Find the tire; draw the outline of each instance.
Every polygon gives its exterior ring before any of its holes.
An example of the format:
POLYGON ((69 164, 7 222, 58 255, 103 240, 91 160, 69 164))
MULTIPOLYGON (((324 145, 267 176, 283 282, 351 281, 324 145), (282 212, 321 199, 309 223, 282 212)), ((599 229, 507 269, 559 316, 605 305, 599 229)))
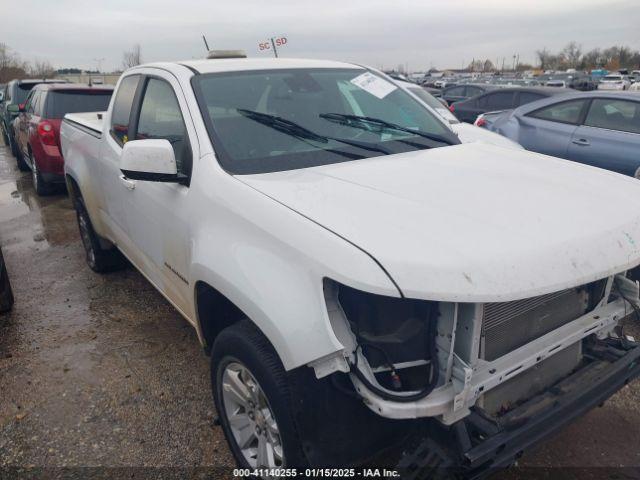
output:
POLYGON ((51 194, 54 190, 54 186, 48 183, 43 179, 36 162, 31 151, 30 150, 31 170, 34 189, 39 196, 46 196, 51 194))
POLYGON ((213 346, 211 360, 211 374, 213 397, 223 431, 235 460, 241 468, 259 468, 259 463, 265 463, 264 468, 303 468, 309 464, 303 452, 296 425, 292 415, 291 395, 286 373, 274 349, 265 337, 247 318, 225 329, 218 335, 213 346), (238 384, 233 382, 234 374, 246 389, 254 381, 257 386, 257 393, 248 396, 256 403, 245 402, 246 407, 238 406, 243 403, 234 401, 239 397, 232 394, 228 388, 223 394, 223 385, 238 384), (272 455, 268 458, 274 462, 259 462, 257 455, 260 443, 259 438, 264 438, 263 442, 270 443, 272 455), (243 437, 249 440, 245 445, 256 445, 254 453, 250 446, 243 451, 237 439, 243 437), (270 417, 275 419, 278 434, 274 434, 273 423, 268 421, 270 417), (249 375, 243 374, 239 368, 245 368, 249 375), (281 461, 277 462, 278 452, 282 453, 281 461), (231 426, 230 415, 234 424, 236 434, 231 426))
POLYGON ((0 314, 9 311, 12 307, 14 302, 14 298, 8 275, 8 274, 1 249, 0 250, 0 314))
POLYGON ((17 150, 15 142, 15 137, 10 133, 12 132, 8 131, 7 134, 8 145, 12 154, 16 159, 17 157, 17 150))
POLYGON ((13 155, 16 159, 17 165, 19 170, 24 172, 29 170, 29 166, 25 161, 23 157, 22 153, 15 140, 15 136, 8 133, 11 151, 13 155))
POLYGON ((104 273, 113 271, 122 268, 125 263, 123 258, 117 248, 107 249, 102 248, 100 238, 96 233, 93 227, 88 213, 81 196, 74 199, 75 209, 81 238, 85 252, 87 263, 92 270, 98 273, 104 273))

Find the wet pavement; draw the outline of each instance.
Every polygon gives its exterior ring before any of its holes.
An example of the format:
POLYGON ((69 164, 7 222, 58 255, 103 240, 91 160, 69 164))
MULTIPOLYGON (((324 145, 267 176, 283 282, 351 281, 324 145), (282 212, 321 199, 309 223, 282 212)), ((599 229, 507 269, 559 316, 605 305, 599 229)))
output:
MULTIPOLYGON (((20 173, 8 149, 0 144, 0 239, 15 297, 13 312, 0 317, 0 467, 196 467, 228 467, 234 465, 219 427, 213 426, 214 412, 210 392, 208 360, 200 347, 194 330, 133 267, 103 276, 93 272, 86 266, 71 202, 64 193, 40 198, 33 191, 30 173, 20 173)), ((521 460, 522 466, 605 467, 640 466, 640 382, 636 381, 611 398, 604 406, 589 413, 521 460)), ((638 324, 629 326, 629 332, 640 338, 638 324)), ((514 472, 498 475, 512 478, 514 472)))
POLYGON ((0 317, 0 466, 169 466, 173 467, 228 466, 233 464, 221 431, 213 425, 214 410, 211 398, 208 361, 199 344, 194 330, 134 268, 105 275, 96 274, 86 266, 73 208, 66 194, 38 198, 33 189, 30 173, 20 173, 8 149, 0 144, 0 239, 15 298, 13 311, 0 317))

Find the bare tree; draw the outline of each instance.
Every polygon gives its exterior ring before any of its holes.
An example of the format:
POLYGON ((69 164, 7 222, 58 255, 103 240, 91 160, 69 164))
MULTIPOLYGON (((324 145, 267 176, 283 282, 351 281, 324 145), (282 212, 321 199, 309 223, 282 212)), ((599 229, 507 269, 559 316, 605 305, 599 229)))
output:
POLYGON ((139 44, 135 44, 132 49, 123 53, 123 57, 122 64, 124 69, 130 68, 142 64, 141 48, 139 44))
POLYGON ((548 51, 546 47, 541 50, 537 50, 536 53, 540 63, 540 68, 543 70, 549 69, 550 67, 549 63, 552 56, 552 54, 548 51))
POLYGON ((10 47, 4 43, 0 43, 0 83, 6 83, 11 80, 25 78, 27 75, 28 64, 22 61, 18 55, 14 53, 10 47))
POLYGON ((567 65, 571 68, 575 68, 579 65, 582 54, 582 47, 576 41, 570 41, 565 47, 562 51, 561 54, 566 60, 567 65))
POLYGON ((603 66, 605 62, 603 56, 603 54, 599 48, 595 48, 585 53, 582 58, 582 67, 586 69, 590 69, 599 67, 603 66))
POLYGON ((36 60, 33 64, 29 69, 29 76, 36 78, 50 78, 54 76, 56 72, 54 68, 50 62, 45 60, 36 60))

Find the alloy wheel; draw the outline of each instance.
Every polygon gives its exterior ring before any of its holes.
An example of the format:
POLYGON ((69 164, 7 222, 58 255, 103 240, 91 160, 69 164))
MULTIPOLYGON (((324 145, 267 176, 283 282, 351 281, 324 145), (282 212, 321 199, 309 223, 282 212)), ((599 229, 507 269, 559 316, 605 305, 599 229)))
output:
POLYGON ((237 362, 231 362, 226 366, 222 376, 222 397, 226 418, 237 445, 248 464, 253 468, 275 468, 284 466, 284 453, 277 422, 263 390, 255 378, 245 366, 237 362))

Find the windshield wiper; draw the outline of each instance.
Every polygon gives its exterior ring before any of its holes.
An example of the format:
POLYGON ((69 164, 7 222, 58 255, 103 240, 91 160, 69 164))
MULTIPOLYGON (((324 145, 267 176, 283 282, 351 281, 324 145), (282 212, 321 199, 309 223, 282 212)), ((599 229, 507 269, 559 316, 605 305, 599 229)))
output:
POLYGON ((426 138, 435 141, 450 145, 454 145, 454 142, 446 137, 431 133, 428 133, 406 127, 374 117, 354 115, 334 113, 325 113, 318 116, 332 122, 338 123, 356 128, 361 128, 365 125, 374 125, 386 129, 401 131, 426 138))
POLYGON ((354 140, 340 138, 320 135, 294 122, 279 116, 259 112, 245 109, 235 109, 242 115, 257 122, 275 129, 280 132, 302 139, 315 141, 326 144, 330 140, 332 140, 359 148, 366 150, 373 151, 385 154, 391 154, 392 152, 377 146, 354 140))
POLYGON ((317 134, 296 123, 281 117, 245 109, 237 109, 238 113, 250 119, 286 134, 301 138, 317 141, 323 143, 328 143, 328 138, 317 134))

